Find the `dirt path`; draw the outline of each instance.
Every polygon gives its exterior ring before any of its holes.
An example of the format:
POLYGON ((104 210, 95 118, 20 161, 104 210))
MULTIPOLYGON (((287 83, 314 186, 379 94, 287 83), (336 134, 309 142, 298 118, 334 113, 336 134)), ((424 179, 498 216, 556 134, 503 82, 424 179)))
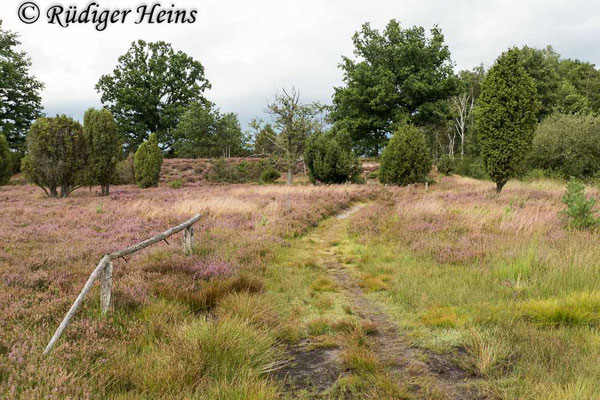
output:
MULTIPOLYGON (((386 366, 389 374, 395 382, 407 389, 411 397, 422 399, 481 399, 467 386, 469 376, 449 360, 432 352, 411 346, 405 334, 383 309, 374 301, 367 297, 348 267, 337 259, 335 242, 347 237, 345 220, 365 205, 357 205, 338 215, 333 222, 328 223, 324 229, 320 229, 306 237, 307 242, 314 243, 315 251, 319 253, 320 262, 339 287, 340 295, 344 296, 356 315, 373 323, 376 327, 376 333, 369 336, 370 347, 382 364, 386 366)), ((343 374, 336 359, 339 351, 329 349, 321 351, 308 351, 303 343, 291 351, 295 361, 285 373, 294 381, 294 376, 301 378, 295 382, 312 383, 312 393, 321 392, 334 382, 337 377, 343 374)), ((305 384, 298 384, 289 388, 302 388, 305 384)))

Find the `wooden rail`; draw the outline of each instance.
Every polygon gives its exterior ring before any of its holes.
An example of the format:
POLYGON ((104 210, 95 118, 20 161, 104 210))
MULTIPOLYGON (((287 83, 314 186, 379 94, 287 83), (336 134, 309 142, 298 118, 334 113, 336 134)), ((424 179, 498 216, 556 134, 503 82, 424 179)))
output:
POLYGON ((201 217, 199 213, 192 218, 179 225, 153 237, 139 243, 118 251, 104 255, 89 277, 80 293, 65 316, 44 350, 43 354, 48 354, 54 346, 64 331, 66 327, 97 279, 101 279, 101 292, 100 296, 102 311, 105 314, 108 310, 110 305, 112 286, 112 277, 113 265, 112 260, 125 257, 161 241, 179 232, 184 231, 183 246, 184 253, 191 254, 193 243, 193 230, 192 225, 196 223, 201 217))

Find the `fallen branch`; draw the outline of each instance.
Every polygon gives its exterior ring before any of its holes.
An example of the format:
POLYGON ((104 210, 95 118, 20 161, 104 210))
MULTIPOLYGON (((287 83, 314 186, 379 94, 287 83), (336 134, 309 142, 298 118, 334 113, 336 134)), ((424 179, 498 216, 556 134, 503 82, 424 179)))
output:
MULTIPOLYGON (((89 277, 80 293, 65 316, 46 347, 43 354, 48 354, 62 334, 68 324, 94 283, 105 271, 106 266, 113 260, 119 258, 126 260, 125 256, 129 255, 164 240, 168 237, 179 232, 186 230, 185 238, 184 239, 184 250, 191 249, 192 245, 191 240, 193 236, 191 232, 191 226, 197 222, 201 217, 199 213, 192 218, 185 222, 160 234, 124 249, 104 255, 89 277), (189 240, 188 244, 185 240, 189 240)), ((112 269, 110 273, 112 276, 112 269)))

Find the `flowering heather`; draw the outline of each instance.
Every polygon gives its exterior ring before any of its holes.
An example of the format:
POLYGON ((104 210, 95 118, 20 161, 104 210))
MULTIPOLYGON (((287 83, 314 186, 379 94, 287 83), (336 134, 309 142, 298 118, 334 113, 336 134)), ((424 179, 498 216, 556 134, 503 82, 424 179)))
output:
MULTIPOLYGON (((106 388, 114 384, 102 371, 122 348, 144 342, 140 332, 147 332, 145 317, 149 310, 165 301, 172 302, 168 308, 200 312, 230 291, 248 290, 260 287, 251 280, 252 271, 262 268, 271 259, 274 249, 285 243, 285 239, 302 234, 328 215, 335 213, 354 202, 371 198, 378 188, 348 185, 332 187, 295 186, 221 185, 208 186, 186 185, 180 189, 172 189, 165 183, 159 187, 143 190, 133 186, 111 186, 111 197, 97 198, 94 190, 80 189, 65 199, 47 199, 39 189, 30 185, 0 186, 0 339, 0 398, 95 398, 107 396, 106 388), (100 258, 105 253, 124 248, 178 224, 199 211, 205 216, 194 226, 196 247, 190 257, 182 255, 180 234, 168 239, 169 243, 159 243, 124 260, 114 260, 113 312, 104 319, 99 313, 98 288, 94 288, 49 358, 42 358, 41 354, 48 340, 100 258), (242 279, 238 274, 250 274, 242 279)), ((185 166, 185 173, 194 174, 199 165, 185 166)), ((154 331, 170 332, 168 324, 154 331)))

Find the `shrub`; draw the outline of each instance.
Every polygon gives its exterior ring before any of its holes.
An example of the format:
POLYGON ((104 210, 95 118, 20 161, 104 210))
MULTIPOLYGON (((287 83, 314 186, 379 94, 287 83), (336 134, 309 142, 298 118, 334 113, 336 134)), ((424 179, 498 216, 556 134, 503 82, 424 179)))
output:
POLYGON ((58 188, 60 188, 60 196, 64 197, 85 183, 85 171, 88 155, 88 151, 82 127, 78 122, 64 115, 63 115, 52 118, 40 118, 33 123, 27 136, 27 155, 23 160, 23 170, 28 180, 42 188, 49 197, 59 197, 58 188))
POLYGON ((0 185, 6 184, 10 179, 12 175, 13 170, 12 163, 12 157, 11 153, 9 149, 8 143, 4 135, 0 134, 0 185))
POLYGON ((258 181, 264 168, 262 163, 242 161, 236 165, 236 164, 229 162, 225 159, 219 159, 213 163, 210 171, 207 175, 207 179, 214 182, 237 183, 244 183, 252 181, 258 181))
POLYGON ((600 172, 600 117, 577 115, 553 114, 547 118, 539 125, 534 138, 531 151, 527 163, 530 168, 539 168, 564 178, 575 177, 581 179, 589 178, 600 172))
POLYGON ((276 170, 273 164, 274 163, 268 162, 262 171, 260 177, 260 182, 265 183, 272 183, 279 179, 281 175, 279 171, 276 170))
POLYGON ((456 173, 462 176, 470 177, 476 179, 489 179, 489 176, 485 170, 485 166, 481 158, 477 157, 465 157, 456 164, 456 173))
POLYGON ((350 137, 346 132, 342 131, 335 132, 331 131, 326 133, 317 133, 309 138, 306 147, 304 155, 304 160, 309 170, 310 181, 314 183, 318 181, 329 184, 335 183, 356 182, 361 172, 361 165, 359 160, 352 150, 352 143, 350 137))
POLYGON ((446 154, 440 157, 437 162, 437 169, 439 173, 446 175, 450 175, 454 173, 456 168, 456 163, 454 157, 446 154))
POLYGON ((405 125, 398 130, 390 140, 381 157, 379 176, 381 183, 387 184, 405 185, 420 182, 425 182, 428 174, 431 168, 431 160, 426 140, 422 132, 417 128, 411 125, 405 125))
POLYGON ((503 53, 497 60, 488 73, 482 84, 481 94, 475 111, 476 127, 481 148, 482 159, 491 178, 496 184, 496 191, 500 192, 508 180, 515 175, 517 169, 524 159, 532 141, 537 120, 536 116, 539 106, 534 81, 527 73, 520 58, 518 49, 514 48, 503 53))
POLYGON ((169 183, 169 187, 170 187, 174 189, 178 189, 183 187, 183 183, 181 179, 176 179, 170 182, 169 183))
POLYGON ((162 153, 158 145, 156 134, 153 133, 148 140, 141 145, 135 153, 134 162, 135 177, 138 185, 143 188, 158 186, 159 179, 163 158, 162 153))
POLYGON ((129 153, 128 157, 124 160, 118 162, 116 166, 116 173, 114 179, 113 184, 136 184, 134 165, 134 153, 129 153))
POLYGON ((101 188, 101 196, 109 195, 109 185, 113 181, 116 170, 116 165, 121 153, 121 138, 118 130, 118 126, 111 113, 108 109, 97 110, 90 108, 84 113, 84 133, 89 151, 88 168, 90 184, 100 184, 101 188))
POLYGON ((596 227, 600 221, 593 216, 598 212, 592 209, 596 203, 596 199, 592 197, 588 199, 585 195, 585 185, 573 178, 572 178, 566 186, 566 192, 561 201, 568 207, 562 213, 571 218, 569 225, 572 228, 581 230, 596 227))

